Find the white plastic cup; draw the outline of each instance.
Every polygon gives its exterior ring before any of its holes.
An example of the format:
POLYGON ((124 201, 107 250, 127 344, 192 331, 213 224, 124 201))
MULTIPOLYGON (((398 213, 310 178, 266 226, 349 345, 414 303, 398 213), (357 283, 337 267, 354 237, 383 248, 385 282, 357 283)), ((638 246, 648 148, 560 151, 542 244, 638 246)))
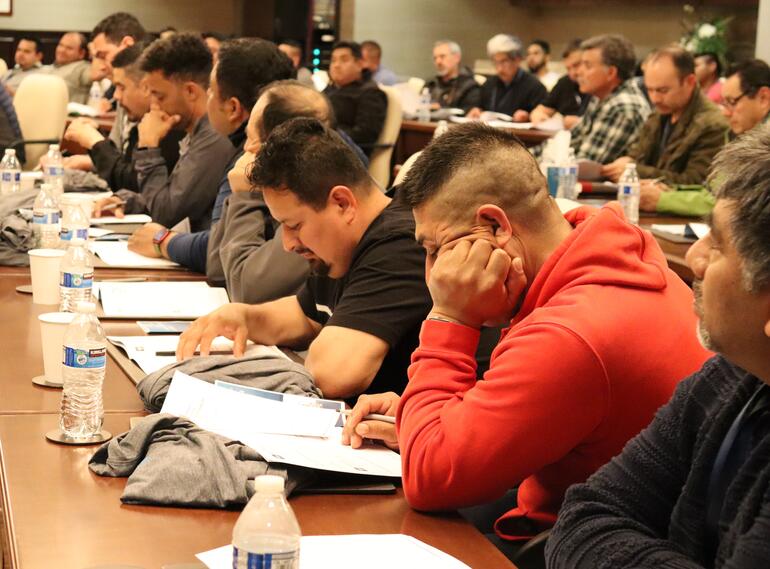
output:
POLYGON ((42 179, 43 175, 42 172, 34 172, 21 172, 21 190, 30 190, 34 188, 35 181, 38 179, 42 179))
POLYGON ((75 313, 55 312, 38 315, 41 326, 41 337, 45 380, 49 383, 63 385, 62 370, 62 350, 64 338, 67 327, 76 315, 75 313))
POLYGON ((28 252, 30 263, 30 268, 33 292, 33 303, 47 305, 58 305, 60 301, 60 293, 59 288, 61 259, 65 253, 65 250, 55 249, 33 249, 28 252))

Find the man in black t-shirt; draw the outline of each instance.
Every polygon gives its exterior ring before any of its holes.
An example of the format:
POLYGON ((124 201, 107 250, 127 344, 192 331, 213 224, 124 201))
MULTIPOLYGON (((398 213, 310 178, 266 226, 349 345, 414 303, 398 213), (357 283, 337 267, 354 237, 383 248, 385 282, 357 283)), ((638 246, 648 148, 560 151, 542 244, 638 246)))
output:
POLYGON ((234 355, 242 355, 247 340, 309 350, 305 364, 326 397, 350 398, 364 392, 403 391, 407 381, 406 373, 412 352, 418 344, 419 329, 432 304, 424 279, 425 254, 414 240, 415 223, 410 210, 380 192, 355 154, 336 133, 312 118, 295 118, 276 128, 263 144, 248 174, 253 188, 261 191, 272 216, 283 225, 283 248, 302 255, 310 263, 312 274, 297 295, 258 305, 229 304, 194 322, 181 338, 176 352, 179 359, 192 356, 199 344, 201 354, 208 355, 212 339, 220 334, 235 340, 234 355))
POLYGON ((580 45, 583 40, 575 39, 568 44, 562 55, 567 74, 561 77, 543 102, 534 109, 530 115, 530 120, 536 124, 546 120, 557 113, 563 115, 565 128, 569 129, 576 124, 582 115, 590 99, 590 95, 580 93, 578 85, 577 78, 581 63, 581 54, 580 45))

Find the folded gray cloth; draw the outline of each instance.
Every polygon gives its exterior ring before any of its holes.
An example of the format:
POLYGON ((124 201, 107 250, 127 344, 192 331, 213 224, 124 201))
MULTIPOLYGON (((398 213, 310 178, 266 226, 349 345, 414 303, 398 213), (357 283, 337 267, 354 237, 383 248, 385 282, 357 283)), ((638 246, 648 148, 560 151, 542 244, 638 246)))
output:
POLYGON ((174 372, 178 370, 186 374, 211 383, 218 380, 279 392, 318 398, 323 397, 320 389, 316 386, 310 373, 301 365, 282 357, 270 356, 246 356, 239 358, 229 355, 220 356, 194 357, 184 361, 171 364, 147 376, 136 385, 147 410, 151 412, 159 412, 166 396, 174 372))
POLYGON ((253 478, 265 474, 279 475, 285 479, 287 496, 297 488, 310 484, 316 476, 312 470, 300 467, 268 464, 257 452, 241 443, 201 429, 187 419, 165 414, 155 414, 143 418, 129 431, 102 445, 89 461, 89 468, 99 476, 128 477, 121 502, 132 504, 226 508, 244 505, 253 493, 253 478))
POLYGON ((110 189, 106 181, 93 172, 74 169, 65 169, 64 182, 64 188, 65 192, 98 191, 109 191, 110 189))
POLYGON ((27 251, 35 247, 35 241, 32 229, 31 218, 19 212, 20 208, 31 210, 38 191, 33 189, 5 195, 0 200, 0 265, 11 266, 29 266, 27 251))

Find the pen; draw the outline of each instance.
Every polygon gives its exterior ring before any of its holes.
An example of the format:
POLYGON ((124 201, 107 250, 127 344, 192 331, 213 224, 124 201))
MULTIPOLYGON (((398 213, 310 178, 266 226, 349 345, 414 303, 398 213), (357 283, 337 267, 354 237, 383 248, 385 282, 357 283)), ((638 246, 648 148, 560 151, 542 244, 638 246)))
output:
MULTIPOLYGON (((364 420, 374 420, 388 423, 395 424, 395 417, 379 414, 369 414, 364 417, 364 420)), ((349 416, 352 414, 352 410, 346 409, 341 411, 342 415, 349 416)))
POLYGON ((121 201, 119 202, 114 202, 106 205, 101 208, 101 211, 107 211, 116 209, 125 205, 126 201, 121 201))
MULTIPOLYGON (((233 352, 230 350, 213 350, 209 352, 209 355, 233 355, 233 352)), ((158 351, 154 354, 157 356, 175 356, 177 352, 173 351, 158 351)), ((193 355, 201 355, 199 351, 195 351, 193 355)))

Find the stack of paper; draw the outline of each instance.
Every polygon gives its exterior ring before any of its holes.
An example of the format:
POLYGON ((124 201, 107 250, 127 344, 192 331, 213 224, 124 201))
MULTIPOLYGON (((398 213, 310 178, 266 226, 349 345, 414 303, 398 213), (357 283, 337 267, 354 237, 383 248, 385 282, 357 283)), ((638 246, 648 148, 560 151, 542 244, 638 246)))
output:
POLYGON ((669 234, 673 236, 683 237, 694 240, 702 238, 709 233, 710 229, 708 225, 703 223, 693 223, 686 224, 652 224, 651 229, 656 233, 669 234))
POLYGON ((340 401, 320 407, 306 405, 318 400, 303 398, 303 404, 298 405, 296 398, 282 396, 280 400, 264 397, 249 387, 206 383, 177 371, 174 375, 161 412, 186 417, 205 429, 242 442, 257 451, 268 461, 346 473, 396 477, 401 477, 400 455, 382 446, 354 449, 341 443, 340 401))
POLYGON ((128 250, 128 245, 126 241, 95 241, 88 244, 92 251, 106 264, 112 267, 121 268, 167 268, 180 267, 177 263, 166 259, 147 257, 128 250))
POLYGON ((105 216, 91 219, 91 225, 103 225, 126 224, 143 224, 151 222, 152 218, 148 215, 144 214, 128 214, 121 218, 113 216, 105 216))
POLYGON ((152 319, 194 319, 207 314, 230 302, 225 288, 211 287, 206 282, 169 282, 100 282, 98 288, 104 316, 108 318, 152 319))
MULTIPOLYGON (((327 569, 332 567, 336 569, 391 569, 398 567, 429 569, 469 569, 468 565, 445 553, 411 536, 400 534, 390 534, 374 535, 362 534, 358 535, 302 536, 300 543, 300 558, 299 569, 327 569)), ((210 569, 230 569, 232 565, 232 546, 228 545, 199 554, 195 556, 210 569)))

